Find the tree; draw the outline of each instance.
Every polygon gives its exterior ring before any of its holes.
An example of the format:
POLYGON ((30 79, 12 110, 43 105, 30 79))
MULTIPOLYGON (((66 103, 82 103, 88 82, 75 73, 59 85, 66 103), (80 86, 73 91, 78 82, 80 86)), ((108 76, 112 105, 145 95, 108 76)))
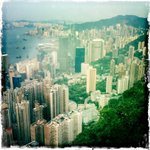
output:
POLYGON ((97 123, 85 127, 82 133, 78 135, 73 144, 77 146, 88 146, 109 147, 138 147, 141 142, 143 139, 144 134, 148 134, 148 123, 147 106, 148 102, 144 95, 145 93, 145 86, 143 81, 138 81, 134 86, 134 87, 127 91, 123 93, 121 98, 115 99, 111 99, 107 105, 100 111, 100 117, 97 123))

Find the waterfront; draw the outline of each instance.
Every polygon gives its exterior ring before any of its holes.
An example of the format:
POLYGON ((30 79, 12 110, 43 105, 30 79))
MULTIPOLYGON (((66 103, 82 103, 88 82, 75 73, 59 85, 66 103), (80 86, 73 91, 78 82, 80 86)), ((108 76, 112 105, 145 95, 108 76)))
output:
POLYGON ((39 43, 46 43, 51 41, 53 39, 51 38, 34 36, 26 35, 24 34, 30 30, 34 29, 33 28, 23 27, 19 28, 18 26, 18 28, 8 29, 3 31, 3 37, 5 41, 4 41, 2 46, 4 47, 4 51, 8 54, 9 58, 9 64, 13 64, 18 62, 21 61, 30 59, 35 58, 38 52, 36 48, 37 47, 39 43))

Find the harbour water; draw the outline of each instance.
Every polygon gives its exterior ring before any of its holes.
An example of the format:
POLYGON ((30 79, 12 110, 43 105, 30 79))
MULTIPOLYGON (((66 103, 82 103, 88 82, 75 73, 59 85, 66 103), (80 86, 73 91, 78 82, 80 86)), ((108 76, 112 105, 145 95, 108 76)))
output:
POLYGON ((8 58, 9 64, 13 64, 17 62, 22 61, 26 59, 31 59, 35 57, 36 57, 38 51, 37 51, 36 47, 37 47, 39 43, 43 43, 50 42, 51 39, 49 38, 44 38, 39 36, 35 36, 27 35, 25 33, 34 28, 23 27, 19 27, 21 28, 16 28, 4 30, 3 33, 3 40, 2 44, 4 53, 5 52, 8 54, 8 58))

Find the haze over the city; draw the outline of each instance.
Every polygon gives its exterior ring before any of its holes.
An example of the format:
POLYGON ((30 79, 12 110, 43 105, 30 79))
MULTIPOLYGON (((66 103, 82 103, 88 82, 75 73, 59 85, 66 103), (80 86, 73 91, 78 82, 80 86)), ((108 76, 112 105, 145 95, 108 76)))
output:
POLYGON ((38 0, 34 1, 28 0, 29 1, 22 0, 18 1, 16 0, 10 1, 12 0, 4 0, 3 7, 2 12, 3 10, 3 19, 8 20, 14 21, 15 20, 30 20, 34 21, 53 20, 61 20, 75 22, 81 22, 92 21, 109 18, 119 15, 135 15, 141 17, 147 17, 148 15, 148 2, 110 2, 112 1, 106 2, 88 2, 88 3, 81 1, 83 2, 71 1, 42 1, 38 0))
POLYGON ((120 148, 121 147, 139 147, 148 148, 148 99, 145 94, 149 95, 145 83, 150 82, 150 78, 146 78, 148 65, 148 37, 149 25, 147 20, 148 10, 148 3, 136 2, 109 2, 105 3, 89 2, 68 2, 52 0, 48 2, 47 0, 9 0, 5 1, 3 8, 2 50, 1 48, 2 70, 1 88, 2 94, 1 106, 2 128, 2 147, 20 146, 27 147, 47 147, 51 148, 58 147, 63 148, 72 146, 120 148))

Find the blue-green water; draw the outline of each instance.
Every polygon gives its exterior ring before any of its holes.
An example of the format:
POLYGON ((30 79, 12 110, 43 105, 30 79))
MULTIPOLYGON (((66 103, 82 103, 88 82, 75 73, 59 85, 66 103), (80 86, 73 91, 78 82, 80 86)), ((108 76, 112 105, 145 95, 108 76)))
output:
POLYGON ((30 59, 36 57, 37 53, 36 47, 37 47, 39 43, 48 42, 51 40, 47 38, 37 37, 39 36, 33 36, 25 35, 26 32, 33 29, 34 28, 23 27, 22 28, 18 28, 8 29, 3 31, 3 41, 2 45, 3 47, 3 51, 5 51, 8 55, 9 64, 13 64, 20 61, 27 59, 30 59))

